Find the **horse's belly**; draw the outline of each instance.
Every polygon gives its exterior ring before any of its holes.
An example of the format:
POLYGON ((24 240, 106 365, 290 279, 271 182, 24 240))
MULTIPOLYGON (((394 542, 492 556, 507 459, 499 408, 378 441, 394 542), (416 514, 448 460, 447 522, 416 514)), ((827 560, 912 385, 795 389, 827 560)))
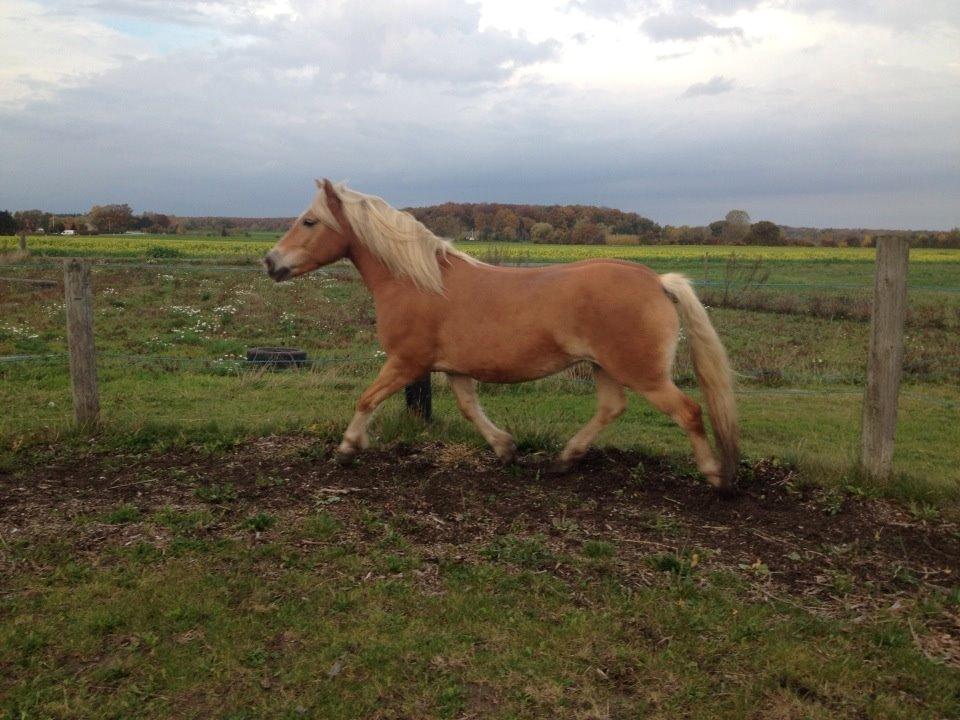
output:
POLYGON ((481 381, 503 383, 514 383, 538 379, 558 372, 580 360, 590 359, 588 352, 578 352, 579 348, 563 348, 551 338, 527 338, 511 336, 491 339, 485 342, 471 342, 452 347, 441 347, 434 370, 467 375, 481 381))

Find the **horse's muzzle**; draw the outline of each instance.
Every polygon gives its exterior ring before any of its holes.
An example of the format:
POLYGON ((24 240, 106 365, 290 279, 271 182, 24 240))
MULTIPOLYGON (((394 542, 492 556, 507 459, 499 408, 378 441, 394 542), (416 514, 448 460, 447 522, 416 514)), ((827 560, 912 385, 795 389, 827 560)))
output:
POLYGON ((291 273, 290 268, 284 265, 278 265, 273 258, 271 253, 264 257, 263 264, 270 278, 277 282, 281 282, 290 277, 291 273))

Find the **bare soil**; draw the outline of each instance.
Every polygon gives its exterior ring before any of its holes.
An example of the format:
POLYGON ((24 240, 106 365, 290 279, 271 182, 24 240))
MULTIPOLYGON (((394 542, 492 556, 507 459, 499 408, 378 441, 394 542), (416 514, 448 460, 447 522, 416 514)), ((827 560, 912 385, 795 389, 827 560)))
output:
POLYGON ((737 496, 721 498, 701 480, 676 470, 665 460, 613 449, 592 450, 577 469, 562 475, 548 475, 549 457, 530 454, 521 465, 502 468, 489 453, 458 445, 397 446, 365 452, 355 464, 344 467, 331 460, 332 446, 303 435, 260 438, 220 454, 191 451, 123 457, 92 453, 0 474, 0 523, 19 532, 53 532, 59 523, 104 512, 123 504, 134 504, 142 515, 163 508, 201 505, 199 486, 229 488, 226 514, 241 517, 255 511, 274 513, 283 522, 321 508, 338 515, 361 507, 395 526, 429 558, 467 557, 500 535, 537 536, 557 551, 577 551, 592 538, 613 544, 618 565, 634 566, 638 582, 655 570, 648 559, 657 553, 697 554, 699 562, 719 568, 733 568, 766 580, 767 586, 794 595, 827 598, 852 592, 887 595, 922 587, 955 589, 960 571, 960 527, 933 514, 926 518, 895 502, 821 490, 804 484, 796 471, 764 460, 742 469, 737 496))

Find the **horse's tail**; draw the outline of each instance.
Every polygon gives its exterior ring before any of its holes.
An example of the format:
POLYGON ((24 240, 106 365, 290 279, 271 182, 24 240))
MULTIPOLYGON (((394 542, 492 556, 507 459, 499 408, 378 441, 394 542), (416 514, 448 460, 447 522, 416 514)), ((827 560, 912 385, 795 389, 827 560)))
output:
POLYGON ((727 354, 703 306, 686 277, 680 274, 669 273, 661 276, 663 286, 676 302, 680 316, 689 338, 694 369, 705 398, 721 463, 721 480, 727 487, 733 482, 739 459, 739 430, 732 384, 732 373, 727 354))

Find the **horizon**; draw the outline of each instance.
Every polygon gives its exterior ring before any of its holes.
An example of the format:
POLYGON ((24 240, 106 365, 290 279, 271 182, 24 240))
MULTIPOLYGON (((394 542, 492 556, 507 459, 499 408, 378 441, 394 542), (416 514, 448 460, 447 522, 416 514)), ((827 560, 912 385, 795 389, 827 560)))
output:
MULTIPOLYGON (((682 223, 662 222, 642 212, 604 205, 590 205, 583 203, 527 203, 479 201, 462 201, 442 200, 433 204, 404 206, 397 208, 406 211, 439 207, 450 203, 464 205, 482 205, 547 207, 556 206, 582 206, 621 211, 627 213, 634 213, 653 222, 662 227, 707 227, 710 223, 724 219, 723 215, 701 223, 682 223)), ((921 227, 892 227, 821 225, 797 225, 780 222, 775 219, 753 217, 747 210, 751 223, 769 221, 783 228, 794 230, 845 230, 871 232, 947 232, 957 229, 960 225, 943 228, 921 227)), ((295 220, 298 214, 290 215, 269 214, 265 215, 227 215, 214 213, 191 215, 182 214, 161 210, 132 208, 133 216, 141 216, 148 213, 154 213, 180 219, 213 218, 231 220, 295 220)), ((14 209, 0 207, 0 211, 6 210, 12 213, 39 211, 54 217, 79 217, 88 215, 90 210, 75 212, 46 211, 41 208, 24 208, 14 209)), ((98 205, 122 204, 124 203, 94 203, 98 205)), ((257 232, 275 232, 270 229, 257 232)), ((102 234, 125 234, 123 233, 98 233, 102 234)))
POLYGON ((507 0, 419 0, 401 6, 381 0, 358 4, 299 0, 138 2, 134 0, 8 0, 0 10, 0 151, 8 169, 0 179, 0 205, 22 208, 88 207, 113 199, 183 217, 292 217, 309 204, 316 175, 341 179, 398 207, 423 207, 449 202, 606 206, 639 213, 661 224, 703 226, 734 208, 789 227, 951 230, 960 224, 960 58, 960 5, 943 0, 927 3, 803 0, 534 0, 519 6, 507 0))

